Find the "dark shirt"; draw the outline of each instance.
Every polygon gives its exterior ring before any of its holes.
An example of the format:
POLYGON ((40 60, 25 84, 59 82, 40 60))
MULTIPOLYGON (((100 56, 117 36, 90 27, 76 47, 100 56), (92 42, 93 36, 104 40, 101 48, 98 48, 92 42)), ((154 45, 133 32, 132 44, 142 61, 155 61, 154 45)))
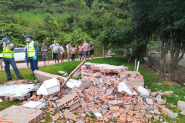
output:
MULTIPOLYGON (((42 50, 42 55, 47 55, 47 51, 43 51, 42 50)), ((47 46, 45 46, 43 47, 42 45, 41 50, 46 49, 47 50, 47 46)))
POLYGON ((94 44, 90 44, 90 48, 92 48, 92 49, 89 51, 94 51, 94 47, 93 49, 92 46, 93 48, 94 44))

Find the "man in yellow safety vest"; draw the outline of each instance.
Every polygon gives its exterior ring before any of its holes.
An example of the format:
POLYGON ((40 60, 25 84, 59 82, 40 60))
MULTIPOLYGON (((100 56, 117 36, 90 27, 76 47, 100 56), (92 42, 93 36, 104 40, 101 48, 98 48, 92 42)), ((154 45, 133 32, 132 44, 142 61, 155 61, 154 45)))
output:
MULTIPOLYGON (((27 43, 25 50, 26 51, 25 56, 25 61, 26 61, 30 62, 30 66, 32 70, 32 72, 35 70, 39 70, 38 65, 38 52, 39 54, 38 46, 36 42, 32 40, 32 36, 29 34, 28 34, 25 36, 27 43)), ((34 74, 33 72, 33 76, 36 76, 34 74)))
POLYGON ((17 77, 18 78, 22 79, 22 78, 18 69, 16 65, 16 63, 14 59, 14 51, 15 47, 14 44, 11 43, 8 39, 9 38, 4 38, 3 37, 2 42, 5 42, 6 45, 3 49, 3 55, 2 55, 5 65, 5 69, 7 76, 8 80, 11 80, 12 78, 10 70, 10 64, 14 70, 15 73, 17 77))

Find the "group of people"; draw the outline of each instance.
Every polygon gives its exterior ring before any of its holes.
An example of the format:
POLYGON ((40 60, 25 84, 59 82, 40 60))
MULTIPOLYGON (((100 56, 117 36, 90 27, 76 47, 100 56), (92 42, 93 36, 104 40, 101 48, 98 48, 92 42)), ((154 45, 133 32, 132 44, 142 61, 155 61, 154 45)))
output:
MULTIPOLYGON (((94 45, 91 40, 90 43, 90 45, 84 41, 84 44, 80 43, 80 44, 77 49, 74 44, 71 44, 71 41, 68 42, 66 46, 66 51, 63 43, 60 45, 58 44, 56 40, 54 40, 54 44, 50 45, 50 49, 52 50, 52 57, 54 60, 56 65, 57 61, 59 64, 59 53, 60 55, 61 62, 64 62, 64 56, 66 53, 67 50, 67 54, 69 54, 69 58, 73 61, 75 60, 75 57, 78 50, 79 52, 79 56, 77 57, 81 60, 85 59, 84 58, 84 57, 89 59, 88 52, 89 50, 90 52, 90 54, 93 61, 94 55, 93 57, 94 51, 94 45)), ((47 48, 47 46, 45 46, 45 43, 42 43, 41 51, 42 53, 42 59, 44 62, 44 65, 46 65, 46 62, 45 61, 47 61, 49 65, 48 57, 47 48)))
MULTIPOLYGON (((2 60, 4 61, 5 67, 5 71, 7 76, 7 80, 12 80, 12 78, 10 70, 10 64, 14 70, 15 74, 16 74, 17 78, 22 79, 22 77, 16 65, 16 63, 14 59, 14 55, 15 45, 11 43, 9 39, 5 37, 6 38, 3 38, 0 42, 0 49, 4 48, 3 49, 2 51, 1 49, 2 54, 2 58, 0 58, 0 66, 2 70, 2 60)), ((32 72, 35 70, 39 70, 38 65, 38 52, 39 54, 38 46, 36 42, 32 40, 32 36, 29 34, 28 33, 25 37, 26 43, 25 52, 25 56, 24 60, 30 63, 30 65, 32 72)), ((34 77, 34 72, 33 75, 34 77)))
MULTIPOLYGON (((16 65, 16 63, 14 59, 14 55, 15 45, 11 43, 9 39, 5 37, 0 42, 0 53, 2 53, 2 57, 0 57, 0 68, 3 69, 2 62, 3 59, 5 66, 5 71, 7 76, 7 80, 12 80, 12 78, 10 70, 10 65, 11 65, 17 77, 17 78, 22 79, 22 77, 16 65)), ((39 70, 38 65, 38 56, 39 50, 38 46, 36 42, 32 40, 32 36, 29 34, 25 35, 26 45, 24 49, 25 54, 25 58, 24 59, 27 63, 27 68, 29 68, 29 62, 33 75, 34 76, 35 76, 33 72, 35 70, 39 70)), ((91 40, 90 42, 90 46, 85 40, 83 46, 81 42, 77 49, 74 44, 71 44, 71 41, 69 41, 66 46, 66 48, 67 52, 73 62, 75 59, 76 52, 79 51, 79 57, 78 57, 80 60, 88 58, 89 60, 88 52, 89 50, 92 60, 93 60, 94 49, 94 45, 91 40)), ((59 59, 58 57, 60 52, 61 60, 61 62, 64 62, 64 56, 66 52, 64 48, 64 44, 59 45, 56 40, 54 40, 54 44, 50 45, 50 49, 52 50, 52 57, 54 60, 56 64, 57 60, 59 64, 59 59)), ((42 60, 44 61, 44 65, 46 65, 46 60, 49 65, 48 55, 47 51, 48 49, 46 45, 45 47, 45 43, 42 43, 41 51, 42 53, 42 60)))

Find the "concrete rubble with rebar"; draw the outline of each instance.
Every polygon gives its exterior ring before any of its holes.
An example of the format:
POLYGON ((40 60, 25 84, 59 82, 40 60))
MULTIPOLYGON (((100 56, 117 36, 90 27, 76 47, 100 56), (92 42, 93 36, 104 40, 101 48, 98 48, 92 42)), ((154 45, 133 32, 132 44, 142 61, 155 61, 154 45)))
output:
MULTIPOLYGON (((129 71, 128 67, 122 66, 117 66, 105 64, 86 63, 75 73, 75 77, 81 74, 81 80, 76 80, 70 79, 65 87, 61 88, 61 84, 63 83, 66 78, 60 76, 47 73, 40 71, 33 71, 39 81, 42 82, 36 89, 32 90, 31 97, 21 106, 11 107, 16 111, 21 107, 21 109, 28 110, 28 112, 33 112, 30 110, 34 110, 40 113, 33 115, 34 116, 26 121, 27 122, 32 123, 40 120, 43 116, 44 111, 53 111, 55 108, 59 112, 52 117, 53 121, 59 120, 60 122, 75 121, 79 123, 84 122, 93 122, 92 115, 96 117, 95 121, 100 122, 105 122, 109 121, 116 122, 144 123, 148 123, 148 120, 153 119, 156 121, 161 121, 164 119, 160 116, 161 112, 171 118, 175 118, 179 115, 164 107, 167 100, 161 99, 160 92, 152 92, 148 89, 144 88, 144 81, 143 77, 139 72, 133 71, 129 71), (161 111, 158 109, 162 109, 161 111)), ((0 112, 0 118, 14 122, 18 121, 11 118, 14 116, 8 115, 6 116, 2 114, 11 110, 6 109, 0 112)), ((184 102, 182 101, 178 103, 179 109, 184 110, 184 102)), ((173 94, 173 91, 167 91, 163 93, 167 95, 173 94)), ((29 113, 24 113, 22 117, 26 116, 29 113)), ((16 117, 22 118, 17 114, 16 117)), ((16 85, 15 83, 11 85, 16 85)))

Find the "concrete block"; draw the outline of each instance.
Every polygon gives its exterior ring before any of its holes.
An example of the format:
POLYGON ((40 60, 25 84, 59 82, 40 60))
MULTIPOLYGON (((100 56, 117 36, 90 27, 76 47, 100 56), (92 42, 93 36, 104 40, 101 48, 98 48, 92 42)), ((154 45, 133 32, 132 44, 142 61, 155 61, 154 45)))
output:
POLYGON ((15 123, 34 123, 38 121, 44 116, 44 112, 42 110, 34 109, 25 108, 22 106, 12 106, 6 109, 1 111, 0 113, 0 117, 3 118, 7 120, 9 120, 15 123))
POLYGON ((155 99, 157 99, 157 103, 161 105, 165 105, 166 101, 166 100, 158 98, 155 99))
POLYGON ((81 106, 80 102, 78 102, 74 103, 74 104, 70 106, 70 110, 76 109, 77 108, 81 106))
POLYGON ((34 74, 39 81, 42 82, 43 82, 50 79, 61 77, 61 76, 56 75, 44 72, 37 70, 36 71, 35 69, 34 74))
POLYGON ((41 109, 45 107, 46 105, 46 103, 39 102, 29 101, 29 102, 24 104, 23 107, 32 108, 37 109, 41 109))
POLYGON ((45 81, 44 82, 37 91, 37 95, 47 95, 45 96, 56 93, 60 91, 60 83, 56 78, 52 78, 54 79, 50 79, 45 81))
POLYGON ((135 81, 128 81, 135 84, 136 84, 136 85, 144 87, 144 80, 137 80, 135 81))
POLYGON ((140 93, 140 97, 141 95, 143 98, 147 98, 145 97, 149 96, 149 94, 148 90, 141 86, 137 86, 139 87, 137 88, 140 93))
POLYGON ((157 92, 153 92, 152 91, 151 96, 155 97, 157 94, 157 92))
POLYGON ((183 101, 178 101, 177 104, 177 108, 178 108, 182 111, 184 111, 185 109, 185 102, 183 101))
POLYGON ((91 111, 93 112, 93 113, 97 118, 102 117, 102 113, 101 115, 100 111, 96 110, 91 111))
POLYGON ((148 98, 146 98, 146 102, 151 105, 153 105, 153 103, 152 99, 148 98))
POLYGON ((165 109, 164 107, 163 112, 167 112, 167 116, 171 118, 175 118, 178 117, 178 113, 174 113, 170 110, 166 108, 165 109))
POLYGON ((87 89, 92 85, 90 84, 94 84, 92 82, 86 79, 85 80, 79 87, 79 89, 83 89, 81 90, 87 89))
POLYGON ((64 117, 67 119, 74 120, 72 121, 77 121, 77 115, 72 114, 70 111, 71 110, 64 110, 64 117))
POLYGON ((62 98, 56 101, 57 107, 60 109, 67 107, 69 107, 75 103, 80 101, 80 100, 79 96, 75 93, 71 93, 71 94, 66 95, 62 98), (68 105, 65 104, 68 103, 68 105))
POLYGON ((164 92, 166 95, 170 95, 174 93, 173 91, 166 91, 164 92))

